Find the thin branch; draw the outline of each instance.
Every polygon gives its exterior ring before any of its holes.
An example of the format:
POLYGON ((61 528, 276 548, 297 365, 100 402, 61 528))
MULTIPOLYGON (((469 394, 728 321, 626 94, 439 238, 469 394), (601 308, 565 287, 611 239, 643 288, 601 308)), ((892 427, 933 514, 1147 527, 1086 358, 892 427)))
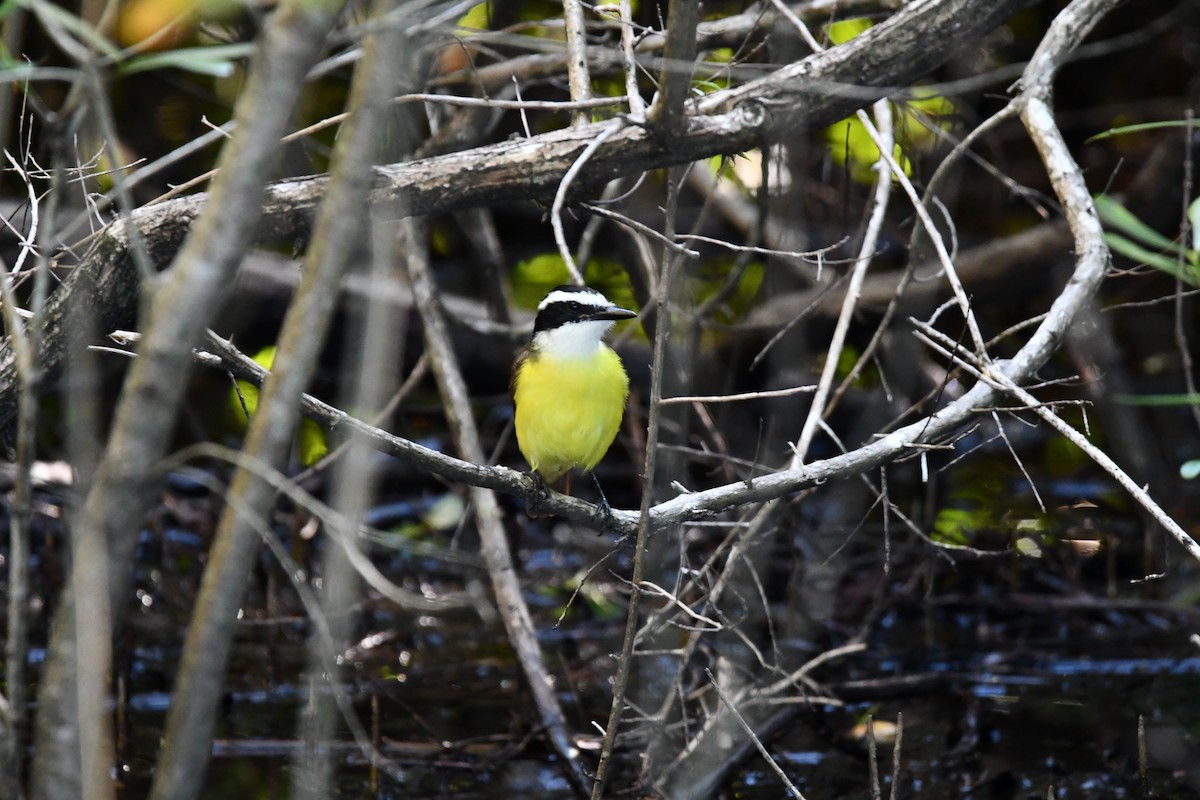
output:
POLYGON ((551 212, 551 220, 555 241, 564 264, 577 285, 584 284, 584 278, 572 255, 566 240, 562 220, 562 211, 572 182, 590 158, 608 139, 621 131, 625 126, 624 119, 610 121, 583 150, 564 175, 555 194, 551 212))
MULTIPOLYGON (((550 676, 543 661, 532 618, 523 598, 494 492, 478 487, 471 487, 470 496, 483 553, 507 633, 529 685, 552 748, 562 761, 566 777, 577 791, 582 792, 585 782, 550 676)), ((449 427, 457 448, 471 462, 482 464, 485 457, 471 409, 470 399, 440 306, 423 239, 412 230, 412 223, 404 225, 404 251, 415 298, 424 326, 426 348, 441 393, 449 427)))
POLYGON ((900 796, 899 791, 899 784, 901 765, 902 742, 903 732, 903 719, 902 712, 898 712, 897 715, 895 735, 892 754, 892 763, 891 784, 889 794, 890 800, 897 800, 900 796))
POLYGON ((646 108, 638 86, 638 68, 634 52, 634 26, 630 0, 619 0, 619 13, 621 28, 621 44, 624 61, 625 83, 630 115, 633 120, 638 121, 646 120, 646 108))
POLYGON ((797 394, 812 393, 817 391, 817 387, 809 385, 773 390, 765 390, 743 393, 724 395, 694 396, 674 396, 661 399, 661 403, 665 405, 678 404, 738 402, 743 401, 792 396, 797 394))
POLYGON ((751 726, 746 721, 736 707, 733 701, 724 690, 710 670, 706 668, 705 673, 718 694, 721 700, 743 729, 758 750, 769 767, 781 780, 787 789, 797 798, 804 800, 804 796, 778 765, 763 745, 751 726))
POLYGON ((1098 465, 1111 475, 1131 496, 1140 505, 1194 558, 1200 561, 1200 544, 1190 535, 1151 498, 1146 488, 1138 486, 1104 451, 1094 445, 1081 433, 1067 423, 1051 409, 1012 381, 1008 376, 990 371, 985 377, 994 379, 999 387, 1031 406, 1033 412, 1047 422, 1081 450, 1098 465))
MULTIPOLYGON (((803 463, 823 412, 840 360, 841 352, 867 271, 878 245, 878 241, 887 209, 892 183, 892 175, 887 169, 883 153, 891 151, 894 145, 890 102, 885 99, 874 103, 873 111, 880 135, 875 142, 882 155, 875 166, 876 179, 872 208, 867 227, 850 279, 813 400, 794 448, 793 467, 803 463)), ((859 119, 866 125, 871 126, 865 114, 859 111, 859 119)))

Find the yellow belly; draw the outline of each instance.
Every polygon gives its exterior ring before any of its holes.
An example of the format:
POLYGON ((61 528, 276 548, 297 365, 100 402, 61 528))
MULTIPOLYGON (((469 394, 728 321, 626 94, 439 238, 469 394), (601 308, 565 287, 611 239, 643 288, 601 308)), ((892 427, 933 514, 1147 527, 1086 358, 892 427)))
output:
POLYGON ((515 425, 518 446, 532 469, 536 471, 548 482, 554 482, 571 469, 592 470, 608 450, 619 429, 628 394, 628 379, 618 355, 607 346, 602 346, 594 358, 555 360, 545 356, 531 355, 520 368, 514 381, 515 425))

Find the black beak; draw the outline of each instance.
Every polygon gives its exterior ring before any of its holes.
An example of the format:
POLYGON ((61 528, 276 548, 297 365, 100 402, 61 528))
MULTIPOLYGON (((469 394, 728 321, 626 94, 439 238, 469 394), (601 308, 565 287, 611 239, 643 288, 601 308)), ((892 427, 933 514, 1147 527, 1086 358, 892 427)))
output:
POLYGON ((598 311, 588 315, 587 319, 595 321, 617 321, 627 319, 632 319, 638 316, 637 312, 630 311, 615 306, 606 310, 598 311))

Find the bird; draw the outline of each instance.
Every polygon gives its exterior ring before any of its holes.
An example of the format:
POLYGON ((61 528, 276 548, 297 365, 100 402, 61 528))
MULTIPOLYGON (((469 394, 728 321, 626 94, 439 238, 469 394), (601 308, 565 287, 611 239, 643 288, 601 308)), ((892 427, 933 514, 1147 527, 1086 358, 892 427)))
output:
POLYGON ((629 380, 620 357, 602 339, 617 321, 635 318, 637 313, 618 307, 597 290, 583 286, 565 285, 552 289, 539 304, 531 341, 514 362, 511 386, 515 410, 515 429, 518 447, 534 474, 550 486, 566 476, 568 493, 570 470, 592 471, 607 452, 620 427, 629 393, 629 380))

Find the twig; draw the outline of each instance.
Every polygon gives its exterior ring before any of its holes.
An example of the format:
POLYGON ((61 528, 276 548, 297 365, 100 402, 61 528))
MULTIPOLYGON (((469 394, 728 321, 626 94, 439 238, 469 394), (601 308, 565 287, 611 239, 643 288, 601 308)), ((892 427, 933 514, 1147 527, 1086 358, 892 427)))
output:
POLYGON ((998 435, 1003 441, 1014 461, 1023 475, 1042 513, 1046 513, 1046 507, 1036 485, 1006 434, 998 413, 993 409, 991 416, 997 427, 998 435))
MULTIPOLYGON (((585 781, 560 707, 553 689, 553 682, 543 662, 532 619, 521 593, 495 495, 489 490, 474 486, 470 490, 470 497, 485 559, 505 628, 525 675, 553 750, 562 760, 566 776, 576 790, 582 792, 585 781)), ((424 326, 426 348, 441 393, 449 427, 458 449, 471 462, 482 463, 485 457, 471 410, 470 399, 438 300, 422 237, 415 234, 410 223, 404 226, 404 251, 415 298, 424 326)))
POLYGON ((619 10, 621 29, 621 39, 622 53, 624 60, 625 81, 630 117, 636 121, 643 121, 646 117, 646 109, 638 85, 638 68, 634 51, 634 30, 630 0, 619 0, 619 10))
POLYGON ((1155 520, 1167 530, 1192 557, 1200 561, 1200 544, 1190 535, 1152 499, 1146 489, 1137 485, 1104 451, 1094 445, 1082 434, 1066 422, 1050 408, 1038 402, 1036 398, 1020 387, 1006 375, 989 371, 986 377, 996 380, 998 386, 1031 406, 1032 411, 1048 423, 1079 448, 1098 465, 1111 475, 1155 520))
MULTIPOLYGON (((803 463, 823 412, 824 406, 834 380, 841 353, 867 269, 876 250, 879 236, 886 213, 893 177, 885 167, 884 152, 890 152, 893 146, 891 103, 885 99, 875 103, 872 110, 880 133, 876 144, 882 154, 875 166, 876 180, 872 209, 865 234, 849 282, 814 397, 795 446, 791 466, 796 467, 803 463)), ((860 119, 869 124, 864 112, 859 112, 860 119)))
POLYGON ((866 735, 868 747, 868 761, 869 789, 872 800, 881 800, 881 791, 880 787, 877 757, 877 745, 875 735, 874 715, 868 714, 866 721, 866 735))
POLYGON ((779 694, 795 685, 797 681, 812 682, 807 678, 808 674, 822 665, 836 659, 862 652, 866 649, 866 645, 859 641, 824 651, 811 659, 796 670, 764 689, 762 694, 769 696, 779 694))
MULTIPOLYGON (((1188 318, 1184 296, 1184 282, 1176 277, 1174 297, 1174 336, 1180 355, 1180 370, 1183 377, 1185 390, 1189 395, 1197 392, 1193 366, 1193 359, 1186 331, 1186 322, 1188 318)), ((1186 126, 1184 130, 1184 169, 1182 199, 1181 239, 1187 244, 1198 240, 1197 233, 1187 213, 1192 200, 1194 177, 1193 139, 1195 124, 1193 108, 1189 107, 1185 112, 1186 126)), ((1189 267, 1186 261, 1186 250, 1180 247, 1177 257, 1177 265, 1182 276, 1189 267)), ((1200 428, 1200 405, 1192 404, 1190 410, 1194 421, 1200 428)))
POLYGON ((881 158, 886 162, 897 182, 908 196, 914 209, 933 245, 948 282, 952 290, 977 352, 982 357, 986 357, 986 344, 978 325, 968 297, 943 239, 927 209, 904 171, 897 163, 891 150, 883 150, 885 141, 860 111, 859 118, 864 124, 864 128, 876 146, 880 148, 881 158))
MULTIPOLYGON (((14 229, 21 246, 14 264, 10 269, 10 273, 14 275, 19 274, 26 258, 31 253, 37 253, 37 246, 40 202, 32 181, 21 165, 12 155, 9 151, 5 150, 4 155, 26 187, 29 197, 30 219, 30 227, 27 236, 14 229)), ((11 227, 6 219, 5 226, 11 227)))
POLYGON ((674 396, 661 399, 661 403, 665 405, 678 404, 737 402, 770 398, 793 396, 797 394, 812 393, 818 390, 816 386, 806 385, 776 390, 763 390, 751 392, 725 395, 691 396, 674 396))
POLYGON ((555 241, 565 266, 577 285, 584 284, 584 278, 571 253, 563 231, 562 212, 570 185, 591 156, 607 139, 621 131, 626 123, 619 118, 606 124, 594 139, 590 141, 565 173, 556 191, 551 211, 551 220, 555 241))
MULTIPOLYGON (((839 241, 825 247, 809 251, 788 251, 767 247, 739 245, 735 243, 720 239, 696 234, 681 234, 678 238, 683 240, 704 242, 737 252, 766 255, 774 258, 807 261, 813 261, 842 246, 846 241, 839 241)), ((821 264, 836 264, 841 262, 837 260, 822 259, 821 264)))
POLYGON ((705 673, 726 707, 738 722, 763 757, 764 761, 782 781, 787 789, 797 798, 804 800, 804 796, 796 787, 771 756, 754 731, 737 709, 732 700, 721 686, 710 670, 706 668, 705 673))
POLYGON ((722 630, 726 627, 723 623, 705 616, 694 611, 685 603, 667 590, 649 580, 644 580, 637 586, 640 590, 654 596, 660 597, 667 600, 669 604, 678 609, 686 616, 708 629, 713 631, 722 630))
POLYGON ((614 220, 619 224, 654 240, 671 252, 691 258, 698 258, 700 253, 666 237, 654 229, 626 215, 613 211, 595 203, 588 203, 583 205, 594 214, 614 220))
POLYGON ((891 785, 889 795, 890 800, 898 800, 899 796, 899 783, 901 763, 903 728, 903 717, 902 712, 898 712, 897 715, 895 736, 892 753, 892 766, 891 785))

